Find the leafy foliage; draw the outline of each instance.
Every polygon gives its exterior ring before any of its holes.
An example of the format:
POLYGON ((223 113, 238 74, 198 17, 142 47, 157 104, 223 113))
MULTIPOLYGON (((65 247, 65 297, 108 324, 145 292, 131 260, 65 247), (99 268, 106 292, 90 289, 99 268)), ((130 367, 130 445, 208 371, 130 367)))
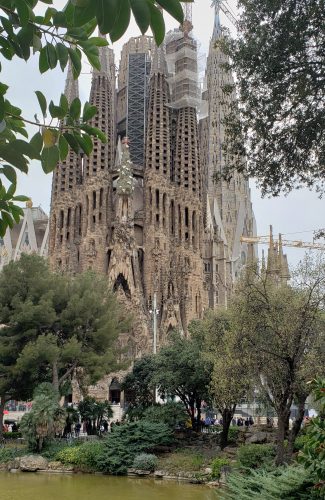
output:
POLYGON ((269 472, 263 470, 251 471, 250 474, 230 474, 227 478, 227 488, 220 492, 222 500, 242 500, 261 499, 276 500, 293 499, 297 500, 302 499, 311 499, 311 493, 310 489, 311 483, 308 473, 301 467, 292 466, 288 467, 280 467, 269 472))
POLYGON ((35 390, 32 410, 24 415, 21 421, 21 431, 24 437, 28 442, 29 448, 33 451, 41 452, 44 444, 54 438, 55 435, 62 432, 64 427, 66 418, 65 411, 59 404, 59 393, 53 388, 51 384, 43 383, 35 390))
POLYGON ((143 421, 138 421, 119 426, 115 426, 114 431, 106 438, 102 441, 103 445, 96 458, 96 469, 100 471, 112 474, 126 474, 127 468, 131 467, 135 456, 142 452, 153 452, 157 446, 163 446, 170 445, 173 441, 172 433, 168 427, 164 424, 151 423, 143 421))
POLYGON ((143 453, 138 455, 134 459, 132 467, 136 469, 144 470, 152 472, 157 468, 158 461, 156 456, 152 454, 143 453))
POLYGON ((296 1, 286 0, 271 1, 267 0, 239 0, 240 14, 238 38, 228 45, 227 51, 231 56, 238 83, 239 102, 233 106, 226 120, 226 129, 228 140, 225 144, 229 175, 234 166, 250 176, 257 178, 264 193, 278 195, 281 191, 288 192, 297 186, 313 186, 320 191, 324 191, 325 165, 325 140, 324 131, 325 109, 324 105, 325 43, 325 13, 323 0, 296 1), (246 156, 248 160, 247 166, 241 159, 246 156))
POLYGON ((275 447, 270 444, 246 444, 248 445, 241 446, 238 450, 237 458, 241 466, 246 468, 253 469, 264 467, 272 463, 274 459, 276 452, 275 447))
POLYGON ((19 449, 11 447, 2 447, 4 448, 0 448, 0 463, 8 463, 12 461, 16 458, 25 453, 25 449, 19 449))
POLYGON ((213 479, 219 479, 221 475, 221 471, 224 466, 228 466, 230 463, 229 459, 223 458, 218 457, 213 460, 211 465, 212 471, 211 475, 213 479))
MULTIPOLYGON (((50 377, 57 390, 69 379, 76 368, 83 368, 77 374, 87 382, 96 381, 114 365, 114 343, 120 331, 126 324, 119 306, 103 277, 95 277, 91 272, 74 277, 52 273, 43 259, 34 255, 22 255, 21 259, 6 266, 0 276, 0 321, 6 325, 0 332, 2 343, 1 351, 4 357, 3 368, 4 372, 34 382, 50 377)), ((6 390, 11 390, 9 382, 13 385, 14 378, 9 380, 6 390)))
MULTIPOLYGON (((54 7, 52 0, 3 0, 0 4, 0 55, 10 62, 16 56, 28 62, 32 54, 38 54, 40 74, 42 74, 59 66, 63 72, 70 63, 74 78, 79 76, 82 66, 81 62, 83 54, 93 68, 100 70, 100 49, 108 44, 103 37, 93 35, 97 25, 102 35, 109 33, 112 41, 118 40, 125 32, 129 24, 132 11, 138 26, 143 34, 150 26, 157 44, 161 44, 165 34, 165 27, 162 13, 158 7, 162 7, 181 23, 183 19, 183 12, 179 0, 109 0, 105 1, 83 0, 68 0, 62 11, 54 7)), ((8 86, 0 81, 0 236, 4 235, 6 228, 18 223, 24 211, 15 203, 29 200, 24 196, 16 196, 16 170, 27 173, 31 160, 39 160, 45 173, 52 171, 58 162, 66 159, 70 146, 77 154, 82 153, 89 155, 92 150, 92 137, 96 137, 103 142, 107 141, 105 136, 98 128, 90 126, 88 122, 96 114, 96 107, 85 103, 83 110, 79 98, 75 98, 70 104, 62 93, 58 103, 47 103, 47 98, 40 91, 36 92, 42 116, 42 123, 36 114, 34 120, 27 120, 20 109, 7 99, 8 86), (26 128, 26 122, 37 128, 35 134, 30 140, 26 128), (7 189, 2 179, 5 178, 10 183, 7 189)))
POLYGON ((102 442, 98 441, 91 442, 86 442, 81 445, 77 446, 73 446, 65 447, 61 450, 56 453, 55 459, 58 460, 64 464, 77 466, 75 467, 79 468, 84 469, 96 470, 97 455, 100 454, 103 446, 102 442))
POLYGON ((306 399, 311 390, 307 382, 312 378, 322 373, 324 364, 325 327, 324 322, 325 268, 323 260, 315 261, 307 257, 293 273, 290 286, 286 284, 275 283, 269 274, 257 272, 253 269, 249 269, 238 284, 232 305, 233 317, 237 319, 237 329, 239 337, 246 347, 260 392, 276 412, 278 417, 277 462, 279 464, 290 458, 295 438, 300 428, 294 425, 289 435, 289 446, 285 451, 284 444, 292 404, 296 397, 300 400, 302 411, 306 399))
POLYGON ((191 419, 193 429, 199 429, 200 423, 200 413, 202 400, 209 401, 209 386, 211 378, 211 364, 202 357, 202 338, 193 333, 190 338, 184 338, 177 334, 171 336, 170 343, 166 346, 161 348, 159 352, 155 357, 154 362, 153 382, 158 388, 159 392, 162 396, 166 396, 170 395, 179 397, 191 419), (195 417, 195 409, 198 410, 195 417))
POLYGON ((86 423, 87 429, 87 434, 96 434, 99 430, 103 420, 106 419, 110 419, 113 415, 113 411, 109 402, 107 401, 98 401, 94 398, 88 396, 78 403, 78 410, 80 414, 81 420, 86 423))
POLYGON ((157 423, 162 423, 167 425, 170 429, 175 430, 177 426, 184 427, 185 423, 188 419, 188 415, 182 403, 172 402, 168 402, 164 404, 159 404, 153 405, 145 409, 142 414, 142 419, 148 422, 157 423))
POLYGON ((304 437, 305 441, 302 451, 299 455, 299 462, 303 464, 305 468, 315 476, 316 480, 314 488, 314 491, 316 498, 322 498, 325 494, 325 411, 325 379, 318 379, 313 381, 312 387, 314 391, 315 400, 320 402, 322 406, 321 411, 318 417, 312 419, 308 425, 307 433, 304 437))
POLYGON ((145 356, 135 361, 131 372, 128 373, 124 379, 122 385, 122 390, 125 391, 126 397, 128 404, 128 414, 130 418, 142 416, 141 415, 144 409, 154 403, 154 386, 152 380, 154 369, 154 358, 151 356, 145 356))

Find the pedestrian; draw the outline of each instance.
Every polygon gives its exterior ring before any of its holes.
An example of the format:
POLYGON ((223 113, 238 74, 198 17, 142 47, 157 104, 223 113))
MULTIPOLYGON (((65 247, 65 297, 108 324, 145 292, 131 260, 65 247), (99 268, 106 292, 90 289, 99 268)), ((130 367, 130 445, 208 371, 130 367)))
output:
POLYGON ((75 434, 76 438, 78 438, 80 434, 81 426, 80 422, 77 422, 75 425, 75 434))
POLYGON ((107 433, 108 431, 108 423, 105 419, 103 422, 103 424, 104 432, 107 433))
POLYGON ((251 415, 249 418, 249 424, 250 426, 254 425, 254 421, 251 415))
POLYGON ((245 422, 245 427, 248 428, 250 424, 249 421, 248 417, 246 417, 245 422))

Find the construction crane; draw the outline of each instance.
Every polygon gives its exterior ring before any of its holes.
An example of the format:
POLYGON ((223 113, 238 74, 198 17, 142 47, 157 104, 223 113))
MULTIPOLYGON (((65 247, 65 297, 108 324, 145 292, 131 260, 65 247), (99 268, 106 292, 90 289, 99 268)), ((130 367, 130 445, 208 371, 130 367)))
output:
POLYGON ((280 233, 278 239, 273 239, 272 229, 272 225, 270 228, 270 236, 259 236, 251 237, 241 236, 240 241, 244 243, 255 244, 265 244, 270 246, 273 244, 297 248, 306 248, 318 250, 325 251, 325 244, 321 243, 310 242, 306 242, 299 240, 291 240, 283 239, 280 233))
POLYGON ((210 6, 215 7, 216 10, 221 10, 229 20, 236 28, 238 24, 238 23, 236 18, 226 0, 213 0, 212 5, 210 6))

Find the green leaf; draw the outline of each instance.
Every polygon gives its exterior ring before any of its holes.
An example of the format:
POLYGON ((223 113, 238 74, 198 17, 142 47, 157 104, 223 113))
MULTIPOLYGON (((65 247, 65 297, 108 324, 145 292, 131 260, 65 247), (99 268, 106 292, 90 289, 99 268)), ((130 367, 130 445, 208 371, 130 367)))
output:
POLYGON ((45 47, 46 55, 48 60, 48 64, 50 69, 54 69, 56 67, 58 60, 58 56, 55 48, 53 44, 47 43, 45 47))
POLYGON ((87 101, 84 106, 83 115, 82 119, 84 123, 88 121, 96 115, 97 111, 97 107, 95 106, 90 105, 87 101))
MULTIPOLYGON (((11 208, 11 213, 17 225, 20 221, 21 217, 25 216, 24 215, 24 213, 21 207, 18 207, 14 205, 11 205, 10 210, 11 208)), ((15 198, 14 196, 13 201, 18 201, 20 200, 16 200, 16 197, 15 198)))
POLYGON ((66 94, 61 94, 60 101, 60 106, 64 111, 66 115, 69 109, 69 104, 66 96, 64 95, 66 94))
POLYGON ((98 26, 101 33, 104 34, 110 33, 113 28, 117 15, 119 0, 97 0, 93 2, 96 3, 96 17, 98 22, 98 26))
POLYGON ((60 135, 58 144, 60 156, 60 160, 63 161, 65 160, 68 154, 69 150, 69 145, 66 139, 63 135, 60 135))
POLYGON ((19 19, 22 26, 26 26, 28 24, 29 20, 29 10, 28 6, 25 1, 26 0, 15 0, 16 9, 18 14, 19 19))
POLYGON ((83 27, 89 22, 95 18, 96 14, 96 0, 91 0, 86 7, 73 7, 72 17, 73 19, 73 25, 76 27, 83 26, 83 27))
POLYGON ((49 106, 49 111, 52 118, 57 118, 62 119, 65 117, 66 113, 64 109, 63 109, 59 106, 54 105, 53 101, 51 99, 49 106))
POLYGON ((0 172, 4 174, 9 181, 14 184, 16 183, 17 179, 16 171, 15 170, 12 166, 8 165, 4 165, 0 170, 0 172))
POLYGON ((79 98, 77 96, 72 102, 70 106, 69 113, 72 118, 76 120, 77 120, 80 118, 81 108, 81 103, 79 98))
POLYGON ((58 43, 56 46, 57 53, 60 65, 62 71, 64 71, 65 68, 68 62, 69 54, 67 47, 62 43, 58 43))
POLYGON ((35 91, 35 93, 37 97, 42 113, 43 117, 46 118, 47 103, 46 99, 44 95, 41 91, 35 91))
POLYGON ((67 141, 70 146, 76 154, 79 154, 80 150, 80 148, 78 142, 75 137, 71 134, 67 132, 63 133, 64 137, 67 141))
POLYGON ((0 95, 2 95, 6 94, 7 91, 9 87, 5 84, 1 82, 0 83, 0 95))
POLYGON ((10 145, 14 150, 15 151, 29 157, 31 159, 38 159, 40 158, 39 153, 29 144, 31 143, 18 139, 16 139, 10 143, 10 145))
POLYGON ((30 201, 30 198, 26 196, 20 195, 18 195, 13 198, 14 201, 25 202, 30 201))
POLYGON ((60 156, 59 153, 59 148, 56 145, 43 149, 41 156, 42 167, 44 172, 47 173, 51 172, 56 166, 59 161, 60 156))
POLYGON ((30 48, 33 44, 34 28, 31 24, 27 24, 29 25, 25 26, 18 32, 17 37, 21 51, 21 57, 25 59, 26 60, 28 60, 30 56, 30 48))
POLYGON ((147 30, 149 26, 151 15, 148 2, 141 0, 130 0, 131 8, 137 24, 140 29, 141 33, 144 34, 147 30))
POLYGON ((7 213, 3 211, 2 210, 1 215, 2 219, 6 226, 8 226, 12 229, 14 225, 14 221, 12 217, 7 213))
POLYGON ((93 135, 95 135, 102 143, 106 143, 107 142, 107 138, 105 134, 99 129, 97 127, 93 127, 93 135))
POLYGON ((179 0, 157 0, 157 3, 173 17, 180 23, 182 24, 184 20, 184 13, 181 4, 179 0))
POLYGON ((119 0, 118 5, 118 13, 113 27, 110 33, 110 37, 113 43, 114 42, 121 38, 127 29, 130 22, 131 12, 130 5, 128 0, 119 0))
POLYGON ((40 50, 39 63, 39 70, 41 74, 45 73, 49 68, 49 64, 47 54, 46 48, 44 47, 40 50))
POLYGON ((0 158, 9 163, 20 170, 26 173, 28 172, 28 163, 25 157, 14 149, 11 144, 1 145, 0 143, 0 158))
POLYGON ((78 134, 75 134, 75 137, 84 153, 88 156, 92 151, 93 149, 93 144, 91 139, 89 135, 86 134, 82 136, 78 134))
POLYGON ((72 65, 73 75, 75 79, 80 75, 81 69, 81 54, 79 50, 77 49, 74 50, 70 48, 68 48, 68 51, 72 65))
POLYGON ((159 46, 163 41, 165 37, 165 25, 163 15, 159 9, 155 6, 149 2, 150 14, 151 15, 150 22, 150 26, 154 36, 156 44, 159 46))
POLYGON ((36 52, 41 50, 42 46, 42 42, 40 37, 35 34, 33 36, 33 52, 36 53, 36 52))
POLYGON ((43 146, 43 138, 40 132, 38 132, 31 138, 30 143, 30 145, 39 156, 43 146))
POLYGON ((90 37, 88 41, 93 44, 97 47, 101 47, 108 46, 108 40, 106 38, 98 37, 90 37))

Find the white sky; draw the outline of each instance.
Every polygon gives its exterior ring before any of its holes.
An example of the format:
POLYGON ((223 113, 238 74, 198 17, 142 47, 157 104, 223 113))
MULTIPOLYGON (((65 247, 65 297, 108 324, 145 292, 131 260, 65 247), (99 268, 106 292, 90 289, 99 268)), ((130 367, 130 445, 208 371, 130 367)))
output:
MULTIPOLYGON (((275 233, 282 232, 286 239, 301 239, 307 241, 312 241, 312 230, 325 226, 325 201, 318 198, 317 194, 306 189, 293 192, 286 197, 282 196, 277 198, 267 199, 262 199, 253 181, 251 181, 253 206, 257 223, 257 230, 259 235, 267 235, 269 231, 269 225, 272 224, 275 233)), ((52 99, 57 102, 61 93, 64 89, 65 75, 58 69, 40 75, 38 71, 38 57, 33 57, 26 63, 16 57, 11 64, 3 60, 2 81, 10 85, 9 99, 23 109, 23 115, 27 118, 33 118, 35 112, 39 112, 37 101, 34 91, 41 90, 48 97, 48 102, 52 99)), ((48 213, 50 207, 51 175, 44 175, 40 166, 36 161, 31 167, 28 176, 21 174, 19 179, 17 192, 30 196, 35 206, 40 205, 48 213)), ((200 54, 207 54, 209 42, 213 26, 213 10, 210 6, 211 0, 197 0, 193 6, 193 15, 194 33, 200 43, 200 54)), ((118 65, 119 53, 124 42, 131 36, 139 35, 139 31, 133 21, 125 36, 118 42, 113 45, 116 56, 116 64, 118 65)), ((82 100, 87 100, 90 82, 90 67, 85 65, 84 71, 89 73, 81 75, 80 84, 80 96, 82 100)), ((303 250, 287 248, 289 263, 295 265, 303 255, 303 250)), ((176 27, 177 23, 166 15, 166 23, 168 29, 176 27)), ((65 4, 65 0, 53 0, 54 7, 60 8, 65 4)), ((229 0, 230 5, 236 12, 236 0, 229 0)), ((228 21, 222 14, 221 18, 223 25, 230 26, 228 21)), ((32 135, 37 130, 31 130, 32 135)))

